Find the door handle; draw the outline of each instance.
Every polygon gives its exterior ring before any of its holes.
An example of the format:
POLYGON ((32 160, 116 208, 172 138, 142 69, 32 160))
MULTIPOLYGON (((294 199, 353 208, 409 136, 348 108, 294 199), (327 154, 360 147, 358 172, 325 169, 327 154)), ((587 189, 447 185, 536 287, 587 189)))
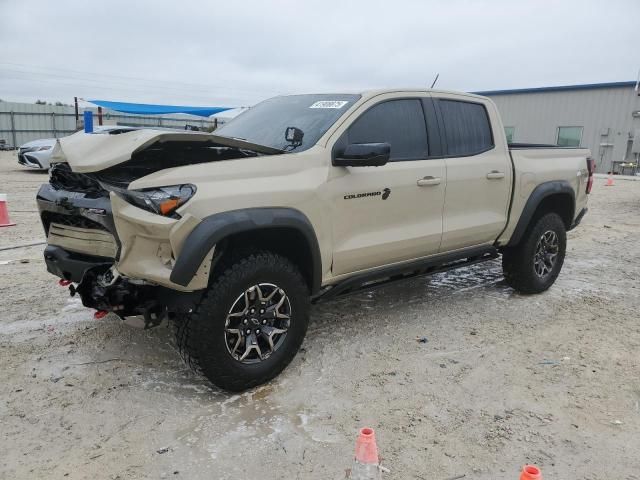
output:
POLYGON ((489 179, 501 179, 505 177, 505 174, 496 170, 492 170, 491 172, 487 173, 486 178, 489 179))
POLYGON ((431 186, 438 185, 442 182, 440 177, 426 176, 424 178, 420 179, 417 180, 417 185, 420 186, 431 186))

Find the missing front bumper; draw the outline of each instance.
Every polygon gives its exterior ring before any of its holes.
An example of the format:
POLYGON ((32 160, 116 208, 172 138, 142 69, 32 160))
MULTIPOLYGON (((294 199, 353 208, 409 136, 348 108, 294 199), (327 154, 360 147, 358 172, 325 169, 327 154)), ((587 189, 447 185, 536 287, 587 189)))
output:
POLYGON ((92 269, 97 268, 107 269, 113 265, 113 259, 102 257, 88 255, 67 251, 61 247, 53 245, 49 245, 45 248, 44 257, 48 272, 61 278, 67 280, 77 283, 81 282, 86 272, 92 269))

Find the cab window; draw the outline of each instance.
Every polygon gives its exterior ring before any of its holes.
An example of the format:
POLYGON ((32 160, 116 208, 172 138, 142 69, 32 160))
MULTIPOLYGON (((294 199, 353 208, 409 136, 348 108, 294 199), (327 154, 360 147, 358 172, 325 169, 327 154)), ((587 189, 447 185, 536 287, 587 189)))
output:
POLYGON ((374 106, 363 113, 349 128, 346 133, 346 143, 389 143, 391 147, 390 161, 401 161, 426 159, 428 155, 428 144, 424 113, 420 99, 399 99, 385 101, 374 106))
POLYGON ((487 151, 494 147, 490 122, 484 104, 455 100, 440 99, 438 102, 444 124, 444 130, 448 156, 466 156, 475 155, 487 151))

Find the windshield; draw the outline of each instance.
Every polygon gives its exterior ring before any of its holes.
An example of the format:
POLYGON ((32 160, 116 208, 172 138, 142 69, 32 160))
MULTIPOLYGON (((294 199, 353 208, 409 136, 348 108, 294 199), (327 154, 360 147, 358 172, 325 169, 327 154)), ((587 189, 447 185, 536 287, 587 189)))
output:
POLYGON ((244 140, 257 144, 287 151, 301 151, 312 147, 337 119, 355 102, 359 99, 361 95, 345 94, 310 94, 275 97, 264 101, 251 108, 217 130, 214 134, 244 140), (296 127, 304 133, 302 141, 293 145, 285 139, 285 134, 288 127, 296 127))

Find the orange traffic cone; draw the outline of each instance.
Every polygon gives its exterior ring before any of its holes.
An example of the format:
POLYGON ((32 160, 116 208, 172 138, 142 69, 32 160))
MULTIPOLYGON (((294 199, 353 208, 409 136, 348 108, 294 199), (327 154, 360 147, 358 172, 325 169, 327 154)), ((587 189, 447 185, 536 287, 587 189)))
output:
POLYGON ((605 186, 614 186, 613 174, 612 176, 610 173, 605 184, 605 186))
POLYGON ((541 471, 537 466, 531 465, 524 465, 520 478, 520 480, 542 480, 542 476, 541 471))
POLYGON ((356 441, 355 452, 355 457, 349 478, 352 480, 377 480, 381 478, 381 471, 379 467, 379 462, 378 451, 375 438, 375 431, 371 428, 362 428, 356 441))
POLYGON ((0 227, 12 226, 16 224, 10 222, 7 206, 7 198, 6 194, 0 194, 0 227))

